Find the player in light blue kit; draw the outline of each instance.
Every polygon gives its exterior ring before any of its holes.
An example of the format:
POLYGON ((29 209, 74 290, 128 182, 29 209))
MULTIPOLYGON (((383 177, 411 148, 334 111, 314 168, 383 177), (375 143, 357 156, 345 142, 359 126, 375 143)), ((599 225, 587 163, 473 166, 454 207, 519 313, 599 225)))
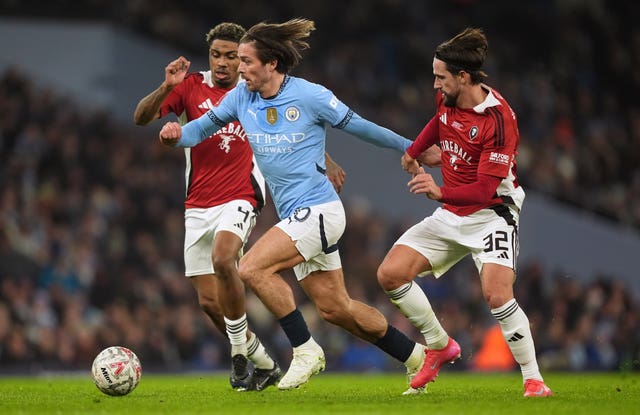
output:
MULTIPOLYGON (((322 318, 373 344, 405 364, 410 377, 420 369, 424 360, 423 346, 414 342, 388 323, 378 310, 351 298, 346 290, 337 243, 345 228, 345 214, 342 203, 325 174, 325 130, 327 125, 341 129, 377 146, 391 148, 402 154, 412 142, 392 132, 360 117, 322 86, 287 74, 301 59, 301 51, 310 46, 303 41, 315 28, 313 22, 305 19, 294 19, 281 24, 260 23, 250 28, 240 42, 238 53, 241 61, 239 71, 245 81, 227 94, 218 105, 199 118, 182 126, 176 123, 167 123, 160 132, 160 139, 166 144, 190 148, 233 120, 239 120, 245 130, 258 164, 268 185, 281 221, 265 233, 240 261, 239 272, 241 278, 278 319, 293 348, 293 358, 289 369, 277 386, 281 389, 292 389, 306 383, 312 375, 325 369, 324 352, 311 336, 302 315, 296 307, 291 287, 277 273, 292 267, 301 286, 314 302, 322 318)), ((433 148, 424 159, 430 165, 439 162, 439 149, 433 148)))

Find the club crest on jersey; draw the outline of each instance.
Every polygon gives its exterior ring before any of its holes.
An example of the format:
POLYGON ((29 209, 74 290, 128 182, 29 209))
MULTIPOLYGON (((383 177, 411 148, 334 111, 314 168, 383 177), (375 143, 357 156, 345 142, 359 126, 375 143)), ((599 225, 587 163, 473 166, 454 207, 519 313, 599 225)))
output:
POLYGON ((470 141, 472 141, 477 137, 479 130, 477 126, 473 126, 469 131, 469 137, 470 141))
POLYGON ((266 109, 266 119, 269 124, 273 125, 277 122, 278 118, 277 109, 274 107, 270 107, 266 109))
POLYGON ((300 114, 299 110, 295 107, 291 106, 293 107, 288 107, 285 112, 285 116, 288 121, 293 122, 297 121, 299 118, 300 114))
POLYGON ((221 141, 219 144, 219 148, 228 154, 229 153, 231 149, 230 144, 231 141, 235 141, 235 137, 233 135, 225 134, 220 134, 220 137, 221 141))

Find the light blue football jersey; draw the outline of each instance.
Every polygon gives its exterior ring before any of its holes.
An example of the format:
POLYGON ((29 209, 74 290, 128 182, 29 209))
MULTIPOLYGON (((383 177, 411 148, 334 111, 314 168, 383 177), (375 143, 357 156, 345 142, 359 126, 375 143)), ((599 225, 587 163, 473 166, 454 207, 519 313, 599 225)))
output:
POLYGON ((189 146, 197 144, 216 130, 234 120, 239 120, 245 131, 260 169, 264 176, 270 190, 278 215, 282 219, 291 215, 295 209, 325 203, 340 199, 325 174, 325 149, 326 127, 344 128, 348 132, 377 145, 404 151, 411 142, 386 129, 361 118, 335 97, 331 91, 320 85, 298 78, 286 75, 282 86, 274 98, 263 99, 258 92, 250 92, 242 82, 224 97, 218 105, 196 120, 184 125, 179 146, 189 146))

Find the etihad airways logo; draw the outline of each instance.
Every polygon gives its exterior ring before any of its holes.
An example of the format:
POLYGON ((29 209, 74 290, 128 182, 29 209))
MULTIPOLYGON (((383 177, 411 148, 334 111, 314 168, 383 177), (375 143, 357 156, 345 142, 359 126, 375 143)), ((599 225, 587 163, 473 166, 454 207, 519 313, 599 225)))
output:
POLYGON ((306 138, 305 133, 299 133, 283 134, 277 133, 273 134, 263 133, 255 133, 253 134, 248 134, 247 136, 250 142, 255 144, 266 145, 293 144, 303 142, 306 138))
POLYGON ((279 133, 274 134, 262 133, 248 134, 247 137, 255 153, 292 153, 295 149, 295 145, 296 145, 306 140, 306 133, 298 133, 281 134, 279 133))

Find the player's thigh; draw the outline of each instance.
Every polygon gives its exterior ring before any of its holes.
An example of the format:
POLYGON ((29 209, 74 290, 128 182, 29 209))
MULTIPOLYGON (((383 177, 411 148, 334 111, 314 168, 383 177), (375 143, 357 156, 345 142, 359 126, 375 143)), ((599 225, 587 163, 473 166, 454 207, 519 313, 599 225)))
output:
POLYGON ((272 274, 286 269, 290 269, 304 260, 296 248, 293 240, 281 229, 276 226, 273 226, 259 238, 243 257, 240 261, 239 270, 243 277, 249 274, 266 272, 272 274))
POLYGON ((198 299, 200 304, 208 303, 213 304, 218 304, 218 283, 215 275, 211 274, 206 274, 202 275, 193 276, 189 278, 198 295, 198 299))
POLYGON ((346 308, 350 299, 346 289, 343 272, 341 268, 332 270, 317 270, 310 273, 304 278, 300 280, 300 285, 319 310, 327 313, 346 308))
POLYGON ((513 288, 513 284, 515 280, 515 274, 513 269, 507 266, 493 263, 485 263, 482 268, 480 275, 483 296, 491 308, 496 308, 501 306, 514 297, 513 288))
POLYGON ((396 242, 393 247, 404 246, 414 251, 424 258, 425 262, 417 257, 412 257, 415 261, 410 265, 419 269, 410 272, 417 271, 416 275, 423 276, 431 272, 437 279, 470 252, 468 248, 457 242, 461 238, 457 222, 459 218, 455 215, 443 209, 439 208, 430 216, 408 229, 396 242))
POLYGON ((419 274, 431 269, 429 261, 420 253, 414 249, 406 245, 394 245, 387 254, 379 267, 377 272, 378 280, 382 287, 386 290, 391 290, 411 281, 419 274))
POLYGON ((256 214, 251 204, 244 200, 234 200, 223 205, 222 210, 218 218, 215 227, 215 236, 213 246, 213 257, 220 259, 239 258, 242 254, 242 249, 255 225, 256 219, 256 214))

